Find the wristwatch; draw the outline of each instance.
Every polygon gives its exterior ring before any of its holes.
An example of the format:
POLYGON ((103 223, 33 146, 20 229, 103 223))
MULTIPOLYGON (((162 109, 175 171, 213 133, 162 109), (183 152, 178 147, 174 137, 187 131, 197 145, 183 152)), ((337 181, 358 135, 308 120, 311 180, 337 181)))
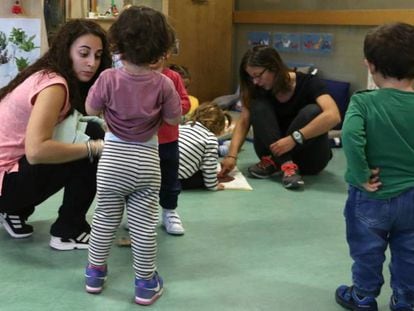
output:
POLYGON ((302 145, 304 142, 304 137, 302 133, 298 130, 297 130, 293 132, 291 136, 292 136, 292 137, 296 143, 302 145))

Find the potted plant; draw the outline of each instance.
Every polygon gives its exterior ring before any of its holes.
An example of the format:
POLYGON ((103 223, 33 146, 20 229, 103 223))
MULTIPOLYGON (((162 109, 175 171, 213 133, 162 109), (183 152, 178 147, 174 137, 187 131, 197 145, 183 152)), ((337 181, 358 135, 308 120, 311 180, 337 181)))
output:
POLYGON ((26 68, 29 64, 29 59, 24 57, 15 57, 16 66, 17 66, 19 72, 26 68))
POLYGON ((6 48, 7 44, 7 38, 4 32, 0 31, 0 65, 8 63, 10 59, 10 57, 6 48))
POLYGON ((30 37, 28 37, 25 31, 20 28, 16 28, 14 26, 9 36, 9 41, 14 44, 15 44, 17 48, 26 52, 30 52, 34 49, 38 48, 33 42, 33 41, 36 36, 37 35, 34 35, 30 37))

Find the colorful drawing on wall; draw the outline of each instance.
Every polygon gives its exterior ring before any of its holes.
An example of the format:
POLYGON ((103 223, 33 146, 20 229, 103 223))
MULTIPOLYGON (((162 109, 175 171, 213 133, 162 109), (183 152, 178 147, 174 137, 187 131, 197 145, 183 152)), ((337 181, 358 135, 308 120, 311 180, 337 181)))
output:
POLYGON ((0 18, 0 88, 4 86, 15 77, 17 73, 32 63, 40 57, 40 40, 41 36, 40 19, 22 18, 0 18))
POLYGON ((248 38, 248 44, 249 46, 262 45, 270 45, 270 32, 248 32, 247 36, 248 38))
POLYGON ((326 33, 304 33, 302 35, 301 42, 302 48, 301 48, 303 52, 310 53, 327 54, 332 52, 333 43, 333 35, 326 33))
POLYGON ((273 43, 274 48, 280 52, 297 52, 300 50, 301 42, 301 35, 297 33, 275 33, 273 37, 273 39, 274 45, 273 43))

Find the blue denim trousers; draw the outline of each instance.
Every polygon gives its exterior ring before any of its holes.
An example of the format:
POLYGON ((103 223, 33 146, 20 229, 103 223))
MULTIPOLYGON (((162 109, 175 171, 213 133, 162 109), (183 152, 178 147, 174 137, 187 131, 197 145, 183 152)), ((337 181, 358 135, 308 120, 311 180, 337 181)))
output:
POLYGON ((350 185, 344 213, 346 221, 346 232, 351 256, 354 261, 352 268, 353 283, 357 293, 363 296, 375 297, 379 295, 381 287, 384 282, 382 271, 386 248, 390 247, 391 258, 389 267, 391 275, 391 286, 393 293, 399 301, 404 301, 408 303, 414 303, 414 187, 396 197, 389 199, 381 200, 369 198, 367 193, 350 185))

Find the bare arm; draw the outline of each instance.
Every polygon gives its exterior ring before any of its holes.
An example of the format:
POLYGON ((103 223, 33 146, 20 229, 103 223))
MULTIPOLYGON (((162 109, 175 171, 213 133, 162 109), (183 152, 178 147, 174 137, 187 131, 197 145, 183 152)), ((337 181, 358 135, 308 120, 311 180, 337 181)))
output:
MULTIPOLYGON (((341 119, 339 111, 335 102, 330 95, 325 94, 320 96, 316 99, 317 104, 322 108, 322 112, 305 126, 299 130, 303 135, 305 139, 309 139, 326 133, 339 123, 341 119)), ((276 155, 279 156, 293 149, 296 145, 296 143, 292 137, 288 135, 271 144, 270 147, 271 152, 276 155)))
POLYGON ((163 121, 171 125, 176 125, 180 124, 181 120, 181 116, 179 116, 173 119, 165 118, 164 117, 163 121))
POLYGON ((96 110, 92 108, 87 104, 89 103, 86 103, 85 108, 87 115, 92 116, 101 116, 102 112, 101 110, 96 110))
POLYGON ((335 102, 331 96, 326 94, 319 96, 316 100, 317 104, 321 107, 323 113, 321 113, 304 127, 300 129, 305 139, 312 138, 326 133, 334 127, 341 121, 341 117, 337 106, 335 102))
POLYGON ((239 118, 234 129, 231 141, 229 148, 228 156, 221 162, 221 170, 218 174, 219 177, 227 176, 228 173, 233 170, 236 164, 237 158, 238 153, 245 140, 250 127, 250 112, 247 108, 243 107, 239 118))
POLYGON ((58 121, 59 115, 64 105, 66 98, 66 93, 65 88, 61 85, 52 85, 41 91, 36 98, 29 120, 26 131, 25 144, 25 151, 27 159, 30 164, 63 163, 87 157, 88 153, 85 143, 73 144, 68 144, 52 140, 54 128, 58 121))

